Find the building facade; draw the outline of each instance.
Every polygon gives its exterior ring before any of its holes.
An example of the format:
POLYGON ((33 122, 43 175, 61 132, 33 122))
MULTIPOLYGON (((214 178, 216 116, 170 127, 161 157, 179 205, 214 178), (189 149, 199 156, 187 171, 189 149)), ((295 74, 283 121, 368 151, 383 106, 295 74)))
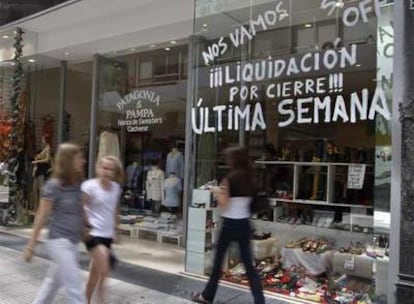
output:
MULTIPOLYGON (((121 158, 128 176, 122 203, 125 222, 141 231, 155 231, 157 239, 168 238, 177 239, 186 250, 185 272, 199 276, 208 275, 220 220, 214 201, 205 188, 225 176, 227 168, 221 153, 227 146, 240 145, 247 147, 255 167, 260 190, 271 198, 272 208, 267 212, 253 216, 252 222, 256 231, 252 246, 265 288, 270 294, 282 297, 293 297, 298 301, 369 301, 396 302, 393 284, 397 280, 399 253, 390 243, 399 244, 399 225, 394 224, 400 217, 400 202, 394 199, 399 189, 395 187, 396 166, 401 148, 394 137, 399 114, 394 91, 394 41, 395 9, 393 1, 299 1, 295 0, 215 1, 196 0, 158 1, 125 1, 122 5, 106 2, 97 10, 97 0, 74 1, 36 17, 30 17, 2 27, 3 41, 8 42, 17 26, 25 31, 24 84, 28 97, 26 121, 34 132, 31 157, 40 149, 40 137, 52 131, 55 145, 63 140, 72 140, 84 146, 88 156, 88 172, 92 177, 96 158, 109 152, 121 158), (144 217, 156 217, 155 222, 146 223, 144 217)), ((246 285, 236 249, 231 248, 224 266, 223 280, 238 286, 246 285)), ((7 65, 13 52, 9 42, 2 50, 3 89, 14 66, 7 65)), ((35 210, 34 182, 37 178, 27 177, 26 209, 35 210)), ((5 120, 7 125, 7 112, 3 109, 5 120)))

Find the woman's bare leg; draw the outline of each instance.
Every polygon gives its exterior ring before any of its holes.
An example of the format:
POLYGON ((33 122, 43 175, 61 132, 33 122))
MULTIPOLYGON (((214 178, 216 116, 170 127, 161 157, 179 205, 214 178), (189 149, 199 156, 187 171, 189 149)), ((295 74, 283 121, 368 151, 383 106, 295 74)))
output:
MULTIPOLYGON (((98 293, 97 292, 98 299, 98 303, 103 304, 105 303, 105 285, 106 279, 109 274, 110 269, 109 260, 109 252, 107 248, 102 245, 98 245, 100 246, 95 247, 91 252, 92 261, 93 265, 92 269, 96 272, 96 277, 91 281, 90 292, 87 287, 87 298, 89 302, 92 298, 93 292, 97 285, 98 293)), ((90 302, 87 303, 90 304, 90 302)))

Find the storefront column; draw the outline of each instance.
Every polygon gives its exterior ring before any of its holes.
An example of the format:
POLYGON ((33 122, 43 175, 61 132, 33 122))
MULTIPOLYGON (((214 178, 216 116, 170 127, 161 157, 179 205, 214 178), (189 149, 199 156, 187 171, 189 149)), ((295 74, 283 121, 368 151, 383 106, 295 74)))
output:
POLYGON ((93 58, 93 64, 92 85, 91 104, 90 119, 89 142, 88 168, 88 174, 89 178, 93 177, 94 173, 96 154, 96 140, 97 120, 99 96, 98 97, 99 81, 99 62, 100 56, 96 53, 93 58))
POLYGON ((58 116, 58 122, 57 120, 58 128, 58 134, 57 143, 60 144, 64 141, 65 141, 64 136, 64 119, 65 105, 66 83, 67 62, 65 61, 61 61, 60 74, 60 90, 59 95, 58 116))
MULTIPOLYGON (((196 142, 192 131, 191 112, 197 95, 198 81, 198 74, 196 70, 199 65, 200 57, 199 58, 201 41, 203 40, 198 36, 193 35, 189 37, 188 62, 188 72, 187 91, 186 114, 185 149, 184 191, 183 196, 183 219, 184 227, 187 227, 188 217, 188 207, 191 203, 192 197, 192 189, 194 188, 195 180, 196 156, 195 158, 196 148, 196 142)), ((186 244, 187 230, 184 229, 183 242, 184 246, 186 244)))
POLYGON ((413 302, 414 294, 414 188, 413 184, 414 176, 414 37, 411 32, 414 27, 414 11, 411 7, 412 0, 395 1, 395 11, 394 22, 395 30, 394 97, 394 105, 393 140, 393 163, 391 213, 392 211, 391 254, 390 280, 394 280, 396 291, 396 299, 391 299, 389 303, 407 304, 413 302), (401 142, 401 151, 399 146, 401 142))

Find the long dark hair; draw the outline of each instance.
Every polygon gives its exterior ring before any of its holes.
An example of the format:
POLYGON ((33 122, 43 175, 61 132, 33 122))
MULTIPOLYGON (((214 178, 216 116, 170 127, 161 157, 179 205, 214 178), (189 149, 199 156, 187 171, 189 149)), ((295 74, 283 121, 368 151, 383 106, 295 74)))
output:
POLYGON ((231 147, 226 149, 224 152, 225 159, 228 166, 230 166, 232 170, 236 169, 237 170, 252 170, 252 166, 249 159, 248 150, 244 147, 238 146, 234 146, 236 147, 231 147))
POLYGON ((227 148, 224 152, 225 159, 228 166, 230 166, 230 170, 227 176, 230 184, 230 196, 251 196, 255 194, 256 188, 256 182, 255 173, 249 157, 248 151, 245 147, 237 146, 235 147, 227 148))

